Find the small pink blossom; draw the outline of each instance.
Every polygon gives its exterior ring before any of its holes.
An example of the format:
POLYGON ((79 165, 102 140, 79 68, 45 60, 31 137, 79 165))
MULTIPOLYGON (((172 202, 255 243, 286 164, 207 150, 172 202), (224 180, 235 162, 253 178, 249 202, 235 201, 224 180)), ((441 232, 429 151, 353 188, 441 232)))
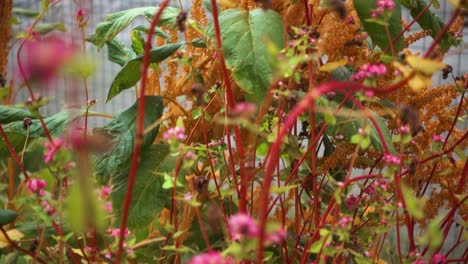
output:
POLYGON ((81 20, 88 15, 87 11, 84 9, 79 9, 76 14, 77 19, 80 20, 81 20))
POLYGON ((400 165, 401 163, 401 159, 400 157, 389 154, 385 154, 383 160, 389 164, 392 165, 400 165))
POLYGON ((359 202, 359 198, 354 195, 350 195, 345 201, 345 203, 348 207, 351 210, 355 209, 358 206, 359 202))
POLYGON ((410 132, 410 130, 409 126, 405 125, 404 125, 399 128, 399 132, 402 134, 406 134, 410 132))
POLYGON ((101 199, 105 200, 106 199, 107 199, 111 192, 111 188, 108 186, 102 186, 101 189, 101 193, 100 191, 101 197, 101 199))
POLYGON ((168 140, 172 140, 181 141, 185 140, 186 137, 185 130, 183 127, 172 127, 174 128, 170 128, 164 133, 163 138, 163 139, 168 140))
POLYGON ((235 105, 232 110, 232 115, 244 117, 252 114, 255 113, 256 109, 257 109, 255 104, 246 103, 244 102, 240 102, 235 105))
POLYGON ((185 155, 185 156, 187 159, 192 160, 196 158, 198 156, 192 151, 187 151, 185 155))
POLYGON ((364 64, 366 65, 362 65, 357 73, 351 76, 351 80, 360 80, 365 78, 381 76, 386 74, 387 73, 387 69, 385 65, 386 64, 364 64))
POLYGON ((45 191, 43 190, 47 185, 46 181, 39 179, 30 178, 27 182, 26 184, 28 189, 33 193, 34 193, 40 196, 44 196, 45 195, 45 191))
POLYGON ((228 225, 232 240, 239 240, 244 237, 254 237, 258 235, 259 233, 259 229, 257 223, 248 215, 244 213, 238 213, 234 215, 233 215, 229 218, 228 225))
POLYGON ((113 211, 113 206, 111 201, 108 201, 104 203, 104 209, 107 213, 111 214, 113 211))
POLYGON ((286 231, 282 228, 278 228, 278 229, 272 232, 268 233, 266 237, 266 241, 267 243, 278 244, 284 239, 286 238, 286 231))
POLYGON ((349 15, 349 17, 348 15, 345 21, 345 24, 350 25, 355 24, 355 20, 353 16, 349 15))
POLYGON ((445 255, 438 253, 436 254, 434 254, 431 259, 431 263, 434 264, 443 264, 447 263, 447 260, 445 255))
POLYGON ((424 260, 418 259, 420 260, 417 260, 411 263, 414 264, 425 264, 424 260))
POLYGON ((352 222, 352 221, 351 217, 347 216, 345 216, 341 218, 338 223, 340 227, 345 228, 348 224, 352 222))
POLYGON ((46 149, 46 153, 44 153, 44 162, 47 164, 51 161, 56 153, 64 144, 64 140, 59 138, 55 139, 52 142, 48 141, 44 143, 44 145, 46 149))
POLYGON ((372 98, 374 95, 374 91, 372 90, 366 90, 365 92, 365 96, 368 98, 372 98))
MULTIPOLYGON (((121 234, 121 229, 119 228, 109 228, 108 230, 108 234, 109 233, 111 237, 115 238, 119 238, 121 234)), ((126 238, 127 237, 128 237, 130 233, 130 232, 127 227, 124 234, 126 238)))
POLYGON ((55 207, 47 201, 46 200, 42 200, 40 203, 40 204, 44 210, 47 214, 52 216, 55 215, 56 211, 55 207))
POLYGON ((230 257, 224 257, 218 252, 214 251, 210 251, 210 252, 195 256, 187 263, 190 264, 230 264, 234 263, 230 257))
POLYGON ((441 135, 438 135, 436 134, 432 136, 432 140, 435 142, 443 142, 443 139, 441 135))
POLYGON ((393 0, 378 0, 377 2, 377 6, 376 8, 372 10, 371 15, 372 18, 376 18, 384 13, 384 12, 393 10, 395 8, 395 4, 393 0))

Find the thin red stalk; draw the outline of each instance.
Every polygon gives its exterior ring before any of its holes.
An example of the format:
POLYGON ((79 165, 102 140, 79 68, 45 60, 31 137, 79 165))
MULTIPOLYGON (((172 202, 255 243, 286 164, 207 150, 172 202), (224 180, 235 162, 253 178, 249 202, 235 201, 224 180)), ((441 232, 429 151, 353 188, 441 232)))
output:
POLYGON ((393 47, 395 43, 403 36, 405 32, 409 30, 411 26, 415 23, 420 19, 422 15, 424 15, 427 11, 431 7, 432 3, 429 3, 425 8, 421 10, 418 14, 401 32, 393 39, 392 40, 389 46, 385 49, 384 53, 387 53, 392 45, 393 47))
MULTIPOLYGON (((229 114, 229 109, 234 107, 235 103, 231 87, 229 75, 225 62, 224 54, 222 49, 222 45, 221 34, 218 17, 218 13, 216 0, 211 0, 212 11, 213 17, 213 22, 215 31, 217 46, 217 52, 218 56, 221 66, 223 74, 224 81, 226 89, 226 100, 228 104, 226 108, 226 114, 229 114)), ((248 185, 245 172, 245 164, 244 159, 245 155, 241 137, 240 130, 238 125, 234 125, 234 130, 236 142, 237 152, 239 156, 240 174, 240 186, 239 207, 241 212, 246 212, 246 201, 247 191, 248 185)), ((226 127, 227 136, 230 137, 230 129, 228 124, 226 127)), ((234 178, 237 175, 233 175, 234 178)))
MULTIPOLYGON (((319 86, 307 94, 305 98, 297 104, 295 108, 291 111, 274 143, 270 148, 271 156, 267 162, 263 182, 261 197, 259 202, 260 204, 260 228, 259 241, 257 255, 257 262, 261 263, 263 259, 263 244, 265 237, 265 229, 268 213, 269 190, 271 185, 273 172, 280 154, 282 140, 293 126, 299 116, 308 109, 313 100, 319 96, 329 91, 333 91, 348 92, 353 90, 366 89, 372 89, 355 82, 329 82, 319 86)), ((393 85, 389 91, 400 88, 393 85)), ((377 130, 378 126, 374 119, 374 124, 377 130)), ((384 139, 380 130, 381 141, 384 139)), ((386 149, 388 154, 388 147, 385 143, 386 149)), ((377 92, 380 89, 373 89, 377 92)))
POLYGON ((40 257, 28 250, 24 249, 20 247, 10 238, 8 234, 5 230, 3 226, 0 226, 0 230, 4 237, 10 245, 12 247, 18 251, 22 252, 23 254, 31 256, 33 260, 36 260, 41 263, 45 264, 48 262, 46 262, 40 257))
POLYGON ((203 223, 200 210, 200 207, 195 207, 194 209, 196 212, 197 218, 199 223, 200 231, 204 240, 205 243, 209 251, 213 250, 212 249, 210 242, 203 223))
POLYGON ((2 125, 0 123, 0 132, 5 143, 10 152, 11 155, 17 164, 24 176, 26 181, 28 181, 30 177, 29 176, 23 165, 21 161, 8 138, 7 135, 4 130, 2 125))
POLYGON ((460 15, 462 12, 462 8, 458 7, 452 15, 448 23, 444 25, 444 27, 440 30, 438 34, 434 40, 431 45, 426 52, 425 51, 424 57, 430 57, 432 53, 438 44, 442 39, 444 36, 448 31, 452 25, 460 15))
POLYGON ((132 198, 133 190, 136 178, 142 145, 142 140, 144 135, 145 97, 145 93, 147 81, 147 72, 150 62, 150 52, 153 34, 156 25, 165 8, 169 5, 169 0, 165 0, 160 6, 152 21, 148 31, 145 47, 143 59, 141 86, 141 95, 139 99, 137 118, 137 122, 135 144, 132 159, 128 181, 128 185, 123 207, 121 223, 121 231, 118 246, 115 263, 119 264, 122 256, 125 237, 125 231, 127 227, 128 214, 132 198))
MULTIPOLYGON (((19 45, 16 56, 17 61, 19 70, 22 78, 23 78, 25 86, 27 87, 31 100, 35 103, 36 99, 31 87, 29 80, 27 80, 25 72, 22 64, 20 58, 21 52, 23 48, 24 45, 30 36, 33 31, 35 26, 39 22, 42 17, 44 13, 43 14, 43 10, 36 18, 27 31, 25 36, 19 45)), ((47 127, 45 123, 41 114, 37 111, 38 118, 40 121, 42 127, 46 136, 52 145, 54 145, 50 132, 47 127)))

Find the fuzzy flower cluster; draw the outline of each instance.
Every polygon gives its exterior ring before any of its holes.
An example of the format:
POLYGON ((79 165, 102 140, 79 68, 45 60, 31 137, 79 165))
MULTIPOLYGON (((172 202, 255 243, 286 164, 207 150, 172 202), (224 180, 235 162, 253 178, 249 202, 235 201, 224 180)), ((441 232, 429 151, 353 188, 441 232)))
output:
POLYGON ((44 147, 46 148, 46 152, 44 154, 44 162, 47 164, 52 160, 58 150, 60 150, 64 144, 64 140, 59 138, 52 140, 52 142, 47 141, 47 142, 44 143, 44 147))
POLYGON ((172 127, 174 128, 170 128, 164 133, 163 138, 163 139, 168 140, 173 140, 182 141, 186 138, 185 129, 182 127, 172 127))
POLYGON ((188 263, 191 264, 229 264, 234 263, 232 259, 229 257, 224 257, 218 252, 214 251, 210 251, 210 252, 193 257, 188 263))
POLYGON ((259 232, 259 229, 257 224, 249 215, 242 213, 237 213, 239 214, 232 215, 229 220, 228 225, 231 237, 234 240, 239 240, 244 237, 254 237, 258 236, 259 232))
MULTIPOLYGON (((234 240, 240 240, 245 237, 250 238, 254 238, 258 236, 260 232, 257 222, 248 215, 244 213, 238 213, 231 216, 228 222, 228 226, 230 233, 231 238, 234 240)), ((268 233, 266 236, 266 244, 277 244, 281 242, 286 236, 286 232, 281 228, 280 228, 268 233)))
POLYGON ((31 192, 40 196, 44 196, 45 194, 44 188, 48 185, 47 184, 44 180, 40 179, 35 179, 31 178, 26 182, 27 187, 31 192))
POLYGON ((345 216, 343 217, 339 220, 338 225, 343 228, 344 228, 350 223, 352 223, 352 218, 348 216, 345 216))
POLYGON ((385 154, 383 158, 384 161, 391 165, 400 165, 401 163, 401 159, 400 157, 389 154, 385 154))
MULTIPOLYGON (((121 234, 121 229, 119 228, 109 228, 108 230, 108 234, 109 233, 111 237, 115 238, 119 238, 121 234)), ((128 237, 130 233, 130 232, 127 227, 124 234, 126 238, 127 237, 128 237)))
POLYGON ((361 66, 358 72, 355 74, 351 76, 351 80, 359 80, 370 77, 375 77, 384 75, 387 73, 387 69, 385 65, 386 64, 366 64, 362 66, 361 66))
POLYGON ((393 0, 378 0, 376 8, 372 10, 371 15, 372 18, 375 18, 379 16, 384 13, 384 12, 393 10, 395 8, 395 4, 393 0))
POLYGON ((44 200, 40 202, 40 204, 44 210, 48 215, 52 216, 56 214, 56 209, 52 204, 45 200, 44 200))
POLYGON ((438 253, 433 255, 431 260, 431 264, 443 264, 447 263, 447 259, 445 255, 438 253))

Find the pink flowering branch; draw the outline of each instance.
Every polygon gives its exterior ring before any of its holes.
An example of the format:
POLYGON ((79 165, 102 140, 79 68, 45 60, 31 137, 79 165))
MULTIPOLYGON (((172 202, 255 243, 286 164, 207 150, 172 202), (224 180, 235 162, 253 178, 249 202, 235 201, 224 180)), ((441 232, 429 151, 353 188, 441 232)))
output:
MULTIPOLYGON (((160 6, 157 13, 154 16, 149 28, 145 45, 143 60, 140 97, 138 106, 135 143, 128 180, 127 190, 122 211, 121 225, 120 230, 126 230, 129 210, 132 198, 133 191, 142 147, 142 142, 144 134, 145 101, 145 93, 147 81, 147 72, 150 62, 150 53, 153 34, 160 17, 165 9, 169 5, 169 0, 165 0, 160 6)), ((115 263, 119 264, 122 256, 125 238, 125 232, 121 232, 118 245, 118 249, 116 255, 115 263)))

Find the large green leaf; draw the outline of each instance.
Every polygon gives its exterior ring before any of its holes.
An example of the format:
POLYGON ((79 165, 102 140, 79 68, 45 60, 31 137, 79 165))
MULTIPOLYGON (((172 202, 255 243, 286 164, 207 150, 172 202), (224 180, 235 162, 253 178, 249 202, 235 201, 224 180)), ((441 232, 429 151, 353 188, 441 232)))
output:
MULTIPOLYGON (((109 135, 113 137, 114 145, 111 150, 98 158, 96 164, 96 172, 101 181, 105 182, 114 175, 120 174, 122 169, 126 167, 133 154, 136 131, 136 125, 138 106, 139 100, 134 105, 125 111, 119 114, 108 124, 104 128, 109 135)), ((152 124, 162 116, 163 112, 163 108, 162 97, 156 96, 146 96, 144 126, 146 127, 152 124)), ((144 149, 148 148, 153 142, 157 134, 159 127, 155 127, 151 132, 144 134, 142 145, 144 149)))
MULTIPOLYGON (((385 26, 380 24, 373 21, 368 21, 371 17, 371 10, 376 8, 376 4, 377 0, 354 0, 354 6, 363 25, 365 29, 368 33, 373 42, 379 46, 383 51, 389 46, 391 39, 387 36, 385 26)), ((393 39, 403 30, 401 22, 401 6, 399 0, 395 0, 395 7, 392 11, 392 14, 388 22, 388 29, 390 33, 391 38, 393 39)), ((402 38, 400 38, 395 42, 394 47, 395 51, 402 50, 404 42, 402 38)))
MULTIPOLYGON (((121 41, 117 39, 112 39, 114 40, 107 41, 106 44, 108 51, 108 57, 109 61, 119 64, 120 66, 124 66, 129 60, 133 59, 137 56, 136 55, 134 51, 126 47, 125 46, 121 41)), ((93 45, 97 45, 97 42, 96 35, 94 34, 85 39, 89 42, 95 44, 93 45)))
MULTIPOLYGON (((124 90, 132 87, 140 80, 141 74, 141 66, 143 58, 143 54, 137 57, 128 61, 116 76, 113 81, 107 97, 106 102, 110 100, 124 90)), ((150 63, 156 63, 161 62, 167 58, 180 48, 184 43, 172 43, 174 44, 169 44, 152 49, 150 55, 150 63)))
POLYGON ((34 118, 34 116, 30 111, 25 109, 8 106, 2 105, 0 105, 0 124, 5 124, 16 121, 21 121, 25 118, 34 118))
MULTIPOLYGON (((3 127, 13 148, 18 152, 23 148, 25 141, 27 135, 28 137, 28 143, 31 143, 35 139, 46 136, 43 129, 39 119, 32 119, 32 123, 29 127, 29 131, 24 128, 22 120, 13 122, 7 124, 3 127)), ((63 111, 54 115, 47 117, 43 119, 48 129, 52 136, 56 136, 60 134, 65 131, 69 124, 73 121, 77 119, 83 113, 79 112, 63 111)), ((4 157, 10 155, 9 151, 3 140, 0 140, 0 157, 4 157)))
MULTIPOLYGON (((163 176, 156 173, 169 172, 174 169, 175 161, 175 157, 171 156, 169 146, 165 145, 153 145, 149 148, 141 153, 141 161, 138 168, 131 205, 129 213, 128 224, 129 228, 140 228, 144 227, 150 223, 156 215, 160 213, 163 208, 168 206, 170 194, 171 190, 162 189, 163 180, 163 176)), ((116 218, 116 225, 120 221, 123 205, 127 191, 129 163, 126 170, 122 170, 112 178, 112 192, 111 197, 116 218)))
MULTIPOLYGON (((118 34, 128 26, 136 17, 140 16, 144 16, 145 18, 150 20, 154 14, 158 11, 159 7, 149 6, 145 7, 139 7, 114 13, 110 14, 106 16, 106 21, 102 22, 97 25, 96 32, 96 43, 99 48, 102 48, 106 42, 112 40, 118 34)), ((159 20, 157 25, 169 27, 174 27, 176 24, 176 18, 180 11, 179 9, 172 7, 167 7, 164 11, 159 20)))
MULTIPOLYGON (((235 9, 230 9, 221 13, 219 17, 223 48, 227 66, 230 69, 235 80, 242 89, 247 92, 247 99, 258 102, 263 100, 271 84, 272 78, 271 52, 267 47, 269 43, 273 44, 279 49, 284 48, 283 37, 283 28, 282 17, 276 12, 271 10, 255 9, 250 11, 235 9)), ((214 36, 212 29, 208 29, 208 34, 214 36)))
MULTIPOLYGON (((435 38, 443 27, 444 23, 441 18, 431 11, 429 10, 423 14, 417 22, 425 30, 431 30, 432 34, 431 33, 432 38, 435 38)), ((413 0, 411 1, 402 1, 402 5, 409 9, 412 16, 414 17, 418 15, 428 4, 423 0, 413 0)), ((443 52, 447 51, 451 46, 455 46, 459 44, 461 40, 457 41, 450 33, 446 33, 443 37, 439 43, 441 47, 443 52)))

